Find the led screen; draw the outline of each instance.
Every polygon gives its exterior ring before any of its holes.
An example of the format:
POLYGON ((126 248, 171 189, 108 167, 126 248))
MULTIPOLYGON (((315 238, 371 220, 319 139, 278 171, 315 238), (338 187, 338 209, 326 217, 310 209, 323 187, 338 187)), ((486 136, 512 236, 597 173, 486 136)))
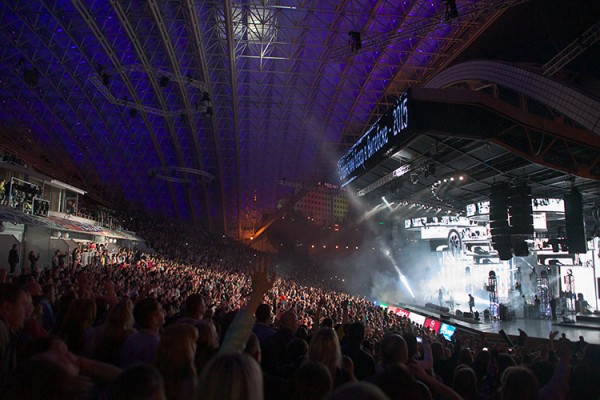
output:
POLYGON ((425 316, 420 315, 413 312, 411 312, 409 316, 409 318, 413 323, 421 325, 424 325, 425 321, 425 316))
POLYGON ((439 333, 441 326, 441 322, 432 318, 426 318, 425 322, 424 327, 428 328, 436 333, 439 333))
POLYGON ((439 333, 443 335, 446 340, 451 341, 451 338, 454 333, 456 328, 453 326, 442 322, 441 327, 439 333))

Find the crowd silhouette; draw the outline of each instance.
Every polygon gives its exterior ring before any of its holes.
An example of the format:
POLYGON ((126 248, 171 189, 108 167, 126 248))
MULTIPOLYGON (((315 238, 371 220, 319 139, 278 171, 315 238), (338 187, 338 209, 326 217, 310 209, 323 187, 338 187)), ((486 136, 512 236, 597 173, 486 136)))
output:
POLYGON ((291 269, 277 275, 271 258, 226 237, 213 236, 196 228, 148 217, 136 219, 135 231, 153 250, 82 248, 80 254, 95 253, 46 267, 35 265, 18 276, 1 269, 0 300, 0 398, 9 399, 346 399, 597 399, 600 393, 600 347, 583 342, 572 343, 550 331, 547 341, 533 343, 523 331, 514 347, 474 334, 457 331, 451 341, 371 303, 367 299, 321 286, 317 269, 306 279, 306 269, 296 276, 291 269))

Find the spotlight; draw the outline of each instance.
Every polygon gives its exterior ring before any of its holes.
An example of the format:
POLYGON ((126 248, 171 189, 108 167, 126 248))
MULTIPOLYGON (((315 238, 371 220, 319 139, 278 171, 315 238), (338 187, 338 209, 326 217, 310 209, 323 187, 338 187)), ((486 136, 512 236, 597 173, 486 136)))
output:
POLYGON ((413 172, 410 176, 410 181, 411 179, 412 184, 416 184, 420 181, 419 180, 418 174, 413 172))
POLYGON ((350 36, 350 41, 351 49, 353 53, 357 54, 360 49, 362 48, 362 44, 361 33, 357 31, 349 31, 348 35, 350 36))
POLYGON ((392 193, 394 194, 398 194, 400 191, 403 185, 402 181, 398 181, 392 185, 392 193))
POLYGON ((462 180, 460 181, 464 180, 464 177, 463 176, 459 176, 459 180, 462 180))
POLYGON ((430 176, 434 176, 436 171, 436 167, 433 163, 429 164, 425 167, 423 169, 423 173, 424 171, 425 178, 428 178, 430 176))

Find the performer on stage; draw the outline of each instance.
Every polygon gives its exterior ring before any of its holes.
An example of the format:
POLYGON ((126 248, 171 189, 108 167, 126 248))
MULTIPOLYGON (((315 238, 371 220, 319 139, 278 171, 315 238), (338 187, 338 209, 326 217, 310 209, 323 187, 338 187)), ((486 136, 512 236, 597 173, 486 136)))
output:
POLYGON ((469 298, 468 304, 469 304, 470 313, 473 313, 473 308, 475 305, 474 297, 470 294, 468 294, 469 298))
POLYGON ((557 301, 555 296, 552 296, 549 302, 550 308, 551 308, 552 320, 556 321, 557 319, 557 315, 556 311, 557 307, 557 301))

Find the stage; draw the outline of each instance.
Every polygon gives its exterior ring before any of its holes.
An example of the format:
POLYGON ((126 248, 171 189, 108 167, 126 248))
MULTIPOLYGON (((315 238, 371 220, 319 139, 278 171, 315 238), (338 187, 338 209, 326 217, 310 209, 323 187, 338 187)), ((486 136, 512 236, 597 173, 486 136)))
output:
POLYGON ((580 323, 581 322, 569 323, 563 323, 546 319, 516 319, 511 321, 502 321, 471 323, 466 322, 462 320, 451 320, 458 328, 465 327, 478 331, 486 333, 497 333, 503 329, 508 336, 519 336, 519 329, 525 331, 529 337, 540 338, 547 338, 551 331, 559 331, 558 338, 563 332, 570 341, 577 341, 582 335, 587 343, 600 344, 600 324, 580 323))
POLYGON ((525 331, 530 338, 547 338, 551 331, 559 331, 558 339, 564 333, 567 339, 574 341, 579 341, 579 336, 583 336, 586 342, 600 345, 600 316, 597 315, 573 316, 573 323, 566 323, 562 321, 553 321, 549 319, 518 318, 507 321, 496 320, 492 321, 484 321, 482 316, 480 321, 476 321, 470 318, 458 317, 453 314, 421 306, 407 304, 402 307, 408 310, 446 323, 455 326, 457 329, 473 333, 480 332, 487 334, 496 334, 501 330, 511 337, 519 336, 519 329, 525 331))

